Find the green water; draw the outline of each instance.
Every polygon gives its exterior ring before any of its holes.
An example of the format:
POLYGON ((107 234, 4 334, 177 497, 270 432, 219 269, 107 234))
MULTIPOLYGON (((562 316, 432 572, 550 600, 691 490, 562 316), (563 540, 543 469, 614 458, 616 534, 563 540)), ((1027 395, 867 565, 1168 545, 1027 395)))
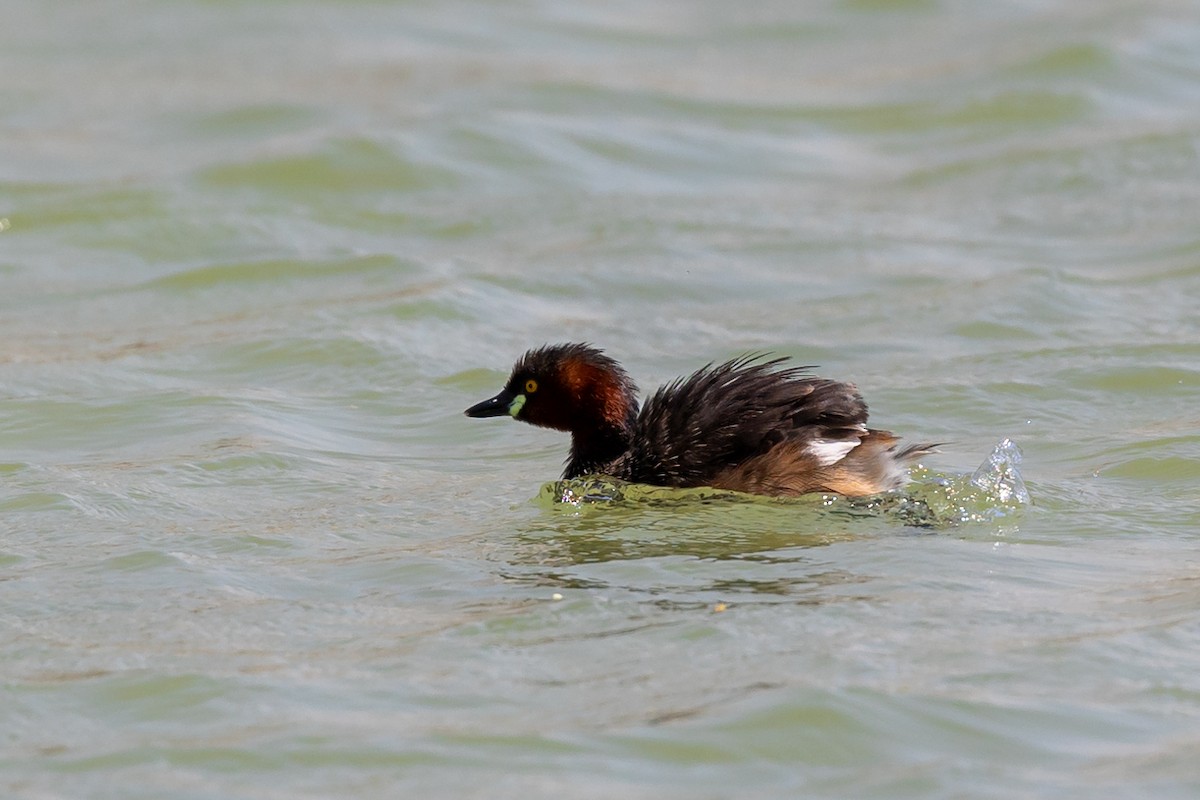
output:
POLYGON ((1197 797, 1200 787, 1200 12, 1192 2, 869 2, 590 4, 8 0, 0 21, 0 795, 13 798, 360 798, 1197 797), (809 501, 550 504, 538 492, 557 477, 568 444, 556 433, 460 413, 496 390, 526 347, 589 339, 623 362, 645 391, 712 360, 768 349, 860 385, 876 423, 914 441, 947 442, 926 464, 932 476, 967 476, 1005 436, 1021 444, 1032 506, 946 527, 809 501))

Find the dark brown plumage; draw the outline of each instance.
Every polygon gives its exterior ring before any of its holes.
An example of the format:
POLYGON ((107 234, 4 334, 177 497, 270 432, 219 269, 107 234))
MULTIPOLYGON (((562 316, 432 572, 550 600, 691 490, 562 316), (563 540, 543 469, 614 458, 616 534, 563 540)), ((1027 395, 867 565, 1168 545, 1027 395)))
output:
POLYGON ((867 429, 868 408, 854 385, 811 376, 805 367, 785 367, 786 359, 752 355, 704 367, 657 390, 639 411, 635 385, 619 363, 588 344, 561 344, 531 350, 519 359, 501 393, 466 410, 468 417, 509 416, 531 424, 570 432, 573 440, 564 478, 600 473, 631 482, 674 487, 708 486, 767 495, 796 495, 821 491, 860 497, 901 487, 906 479, 905 464, 931 451, 932 445, 901 446, 890 432, 867 429))

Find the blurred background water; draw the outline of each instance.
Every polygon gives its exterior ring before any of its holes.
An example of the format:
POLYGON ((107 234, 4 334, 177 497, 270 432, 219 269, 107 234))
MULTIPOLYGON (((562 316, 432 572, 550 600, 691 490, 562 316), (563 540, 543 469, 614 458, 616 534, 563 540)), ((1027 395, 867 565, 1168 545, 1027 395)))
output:
POLYGON ((8 798, 634 797, 1196 797, 1200 789, 1200 80, 1200 12, 1193 1, 807 0, 803 2, 249 2, 234 0, 6 0, 0 27, 0 783, 8 798), (913 440, 950 442, 925 466, 944 476, 969 474, 1003 436, 1020 443, 1033 506, 997 519, 934 530, 800 502, 556 506, 536 500, 567 452, 563 436, 501 421, 464 420, 461 409, 494 392, 524 348, 560 340, 592 340, 624 363, 644 389, 748 349, 784 353, 862 387, 878 424, 913 440))

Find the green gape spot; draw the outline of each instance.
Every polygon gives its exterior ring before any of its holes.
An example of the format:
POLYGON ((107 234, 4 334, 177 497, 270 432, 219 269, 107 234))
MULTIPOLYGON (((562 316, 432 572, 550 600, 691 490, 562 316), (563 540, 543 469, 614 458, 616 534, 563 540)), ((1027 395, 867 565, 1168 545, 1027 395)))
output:
POLYGON ((510 403, 508 407, 508 412, 515 420, 526 401, 526 395, 520 394, 515 397, 510 403))

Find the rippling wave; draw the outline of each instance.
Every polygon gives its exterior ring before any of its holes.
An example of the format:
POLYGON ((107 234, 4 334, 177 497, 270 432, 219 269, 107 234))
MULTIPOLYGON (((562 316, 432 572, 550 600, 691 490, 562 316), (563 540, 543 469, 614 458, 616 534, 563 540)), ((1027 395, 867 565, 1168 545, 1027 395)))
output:
POLYGON ((765 4, 255 3, 15 2, 0 27, 0 230, 0 605, 4 610, 5 797, 86 796, 113 785, 147 796, 241 797, 548 796, 1195 796, 1197 518, 1200 265, 1200 53, 1196 9, 1179 0, 1016 3, 844 0, 765 4), (537 495, 559 473, 565 438, 519 425, 470 426, 461 416, 530 345, 590 340, 623 361, 645 391, 722 357, 768 349, 860 386, 876 424, 913 441, 948 441, 894 506, 813 497, 787 503, 690 495, 576 508, 537 495), (1021 443, 1029 506, 968 481, 1002 437, 1021 443))

